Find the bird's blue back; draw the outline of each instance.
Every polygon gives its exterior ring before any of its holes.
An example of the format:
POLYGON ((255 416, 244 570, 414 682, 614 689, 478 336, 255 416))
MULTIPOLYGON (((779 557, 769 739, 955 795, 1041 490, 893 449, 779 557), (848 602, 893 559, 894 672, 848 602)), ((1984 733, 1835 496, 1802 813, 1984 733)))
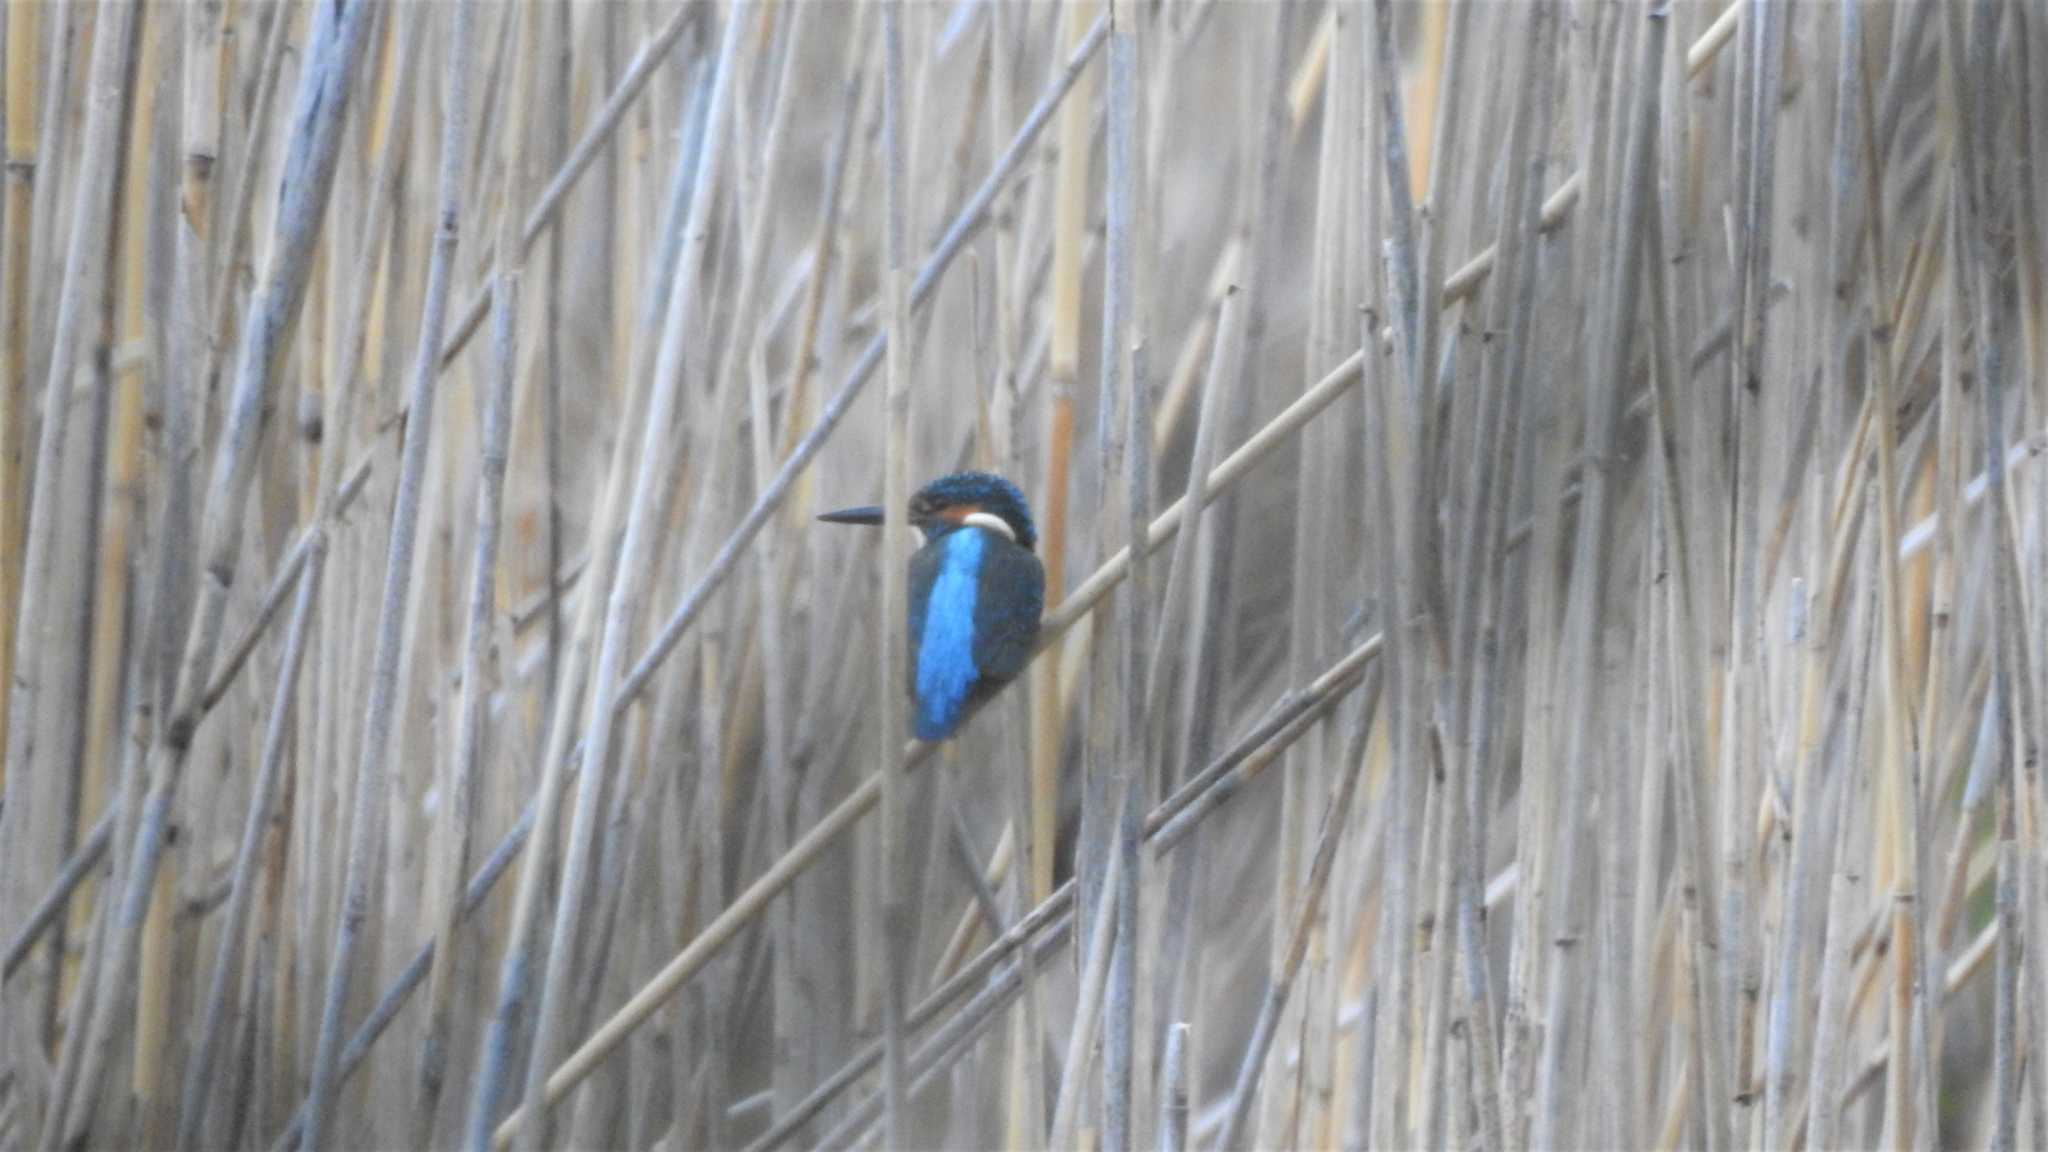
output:
POLYGON ((974 657, 976 613, 986 533, 978 529, 952 531, 921 550, 920 561, 929 552, 935 562, 928 566, 914 563, 912 575, 913 594, 910 621, 917 638, 913 648, 916 662, 913 672, 914 726, 917 738, 929 741, 945 738, 957 725, 979 673, 974 657))
POLYGON ((1035 555, 1007 538, 975 525, 948 531, 927 543, 912 559, 909 586, 910 673, 914 733, 920 740, 935 741, 952 736, 971 706, 1016 675, 1029 660, 1043 608, 1043 569, 1035 555))

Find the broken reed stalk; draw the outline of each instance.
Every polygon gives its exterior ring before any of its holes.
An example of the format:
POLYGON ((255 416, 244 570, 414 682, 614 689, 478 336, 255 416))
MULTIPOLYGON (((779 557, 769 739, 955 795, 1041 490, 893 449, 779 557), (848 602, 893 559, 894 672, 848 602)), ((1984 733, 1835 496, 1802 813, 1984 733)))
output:
POLYGON ((278 8, 264 40, 257 88, 225 220, 230 231, 218 257, 211 249, 212 175, 220 157, 222 106, 222 77, 227 45, 220 28, 220 12, 208 4, 188 8, 189 37, 185 114, 188 130, 185 146, 186 162, 180 240, 187 243, 192 264, 183 268, 185 307, 193 311, 187 338, 200 337, 202 346, 185 351, 191 364, 202 364, 199 379, 209 387, 217 377, 231 334, 233 293, 231 287, 245 256, 253 219, 249 210, 262 168, 260 147, 265 137, 295 12, 278 8), (202 306, 207 327, 196 327, 202 306))
POLYGON ((1157 1147, 1159 1152, 1184 1152, 1187 1146, 1190 1103, 1186 1062, 1189 1031, 1189 1024, 1177 1022, 1168 1030, 1161 1076, 1161 1097, 1157 1147))

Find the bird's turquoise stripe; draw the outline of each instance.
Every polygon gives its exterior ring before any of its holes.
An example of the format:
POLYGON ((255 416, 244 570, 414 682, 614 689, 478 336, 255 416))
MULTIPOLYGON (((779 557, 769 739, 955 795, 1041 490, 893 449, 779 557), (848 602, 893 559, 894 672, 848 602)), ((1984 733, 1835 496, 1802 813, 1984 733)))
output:
POLYGON ((917 738, 929 741, 945 738, 955 726, 977 676, 974 654, 974 626, 984 545, 984 532, 968 527, 946 535, 940 573, 929 594, 921 638, 915 686, 916 706, 915 727, 917 738))

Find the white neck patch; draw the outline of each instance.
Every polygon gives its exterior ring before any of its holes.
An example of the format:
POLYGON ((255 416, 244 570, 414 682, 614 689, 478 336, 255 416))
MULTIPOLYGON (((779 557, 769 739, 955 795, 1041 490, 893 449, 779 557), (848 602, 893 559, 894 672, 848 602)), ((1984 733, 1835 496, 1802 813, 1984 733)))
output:
POLYGON ((1015 533, 1008 523, 998 516, 982 511, 975 511, 962 518, 961 524, 976 526, 999 534, 1014 543, 1016 539, 1015 533))

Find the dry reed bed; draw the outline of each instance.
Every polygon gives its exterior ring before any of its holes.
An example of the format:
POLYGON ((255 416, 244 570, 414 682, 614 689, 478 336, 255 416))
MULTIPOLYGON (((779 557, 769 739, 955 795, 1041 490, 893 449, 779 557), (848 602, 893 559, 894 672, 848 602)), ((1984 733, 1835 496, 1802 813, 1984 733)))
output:
POLYGON ((8 5, 0 275, 0 934, 0 1147, 651 1147, 2048 1146, 2048 874, 2039 761, 2048 685, 2048 469, 2035 464, 2048 414, 2047 172, 2048 17, 2029 3, 1713 0, 1255 4, 1212 0, 254 3, 8 5), (886 499, 963 465, 1015 476, 1037 508, 1053 600, 1034 667, 944 750, 906 742, 900 690, 906 525, 870 537, 812 523, 826 501, 886 499))

